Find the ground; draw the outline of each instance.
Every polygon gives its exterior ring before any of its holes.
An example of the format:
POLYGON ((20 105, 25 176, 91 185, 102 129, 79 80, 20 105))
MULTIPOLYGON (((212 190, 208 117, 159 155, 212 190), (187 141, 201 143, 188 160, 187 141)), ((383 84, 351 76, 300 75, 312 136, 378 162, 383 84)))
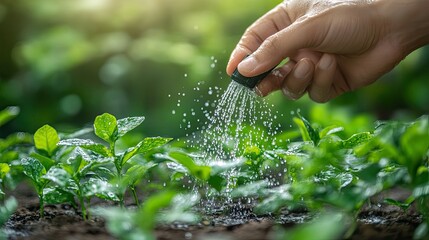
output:
MULTIPOLYGON (((106 229, 104 220, 95 216, 84 222, 77 211, 67 204, 55 205, 46 205, 44 218, 39 218, 38 205, 38 200, 33 190, 24 184, 9 194, 16 196, 19 203, 19 207, 6 224, 6 230, 9 234, 9 239, 37 239, 56 240, 60 237, 64 240, 99 240, 117 239, 110 235, 106 229)), ((311 219, 310 215, 304 211, 292 212, 284 211, 278 216, 267 215, 259 216, 253 214, 250 207, 244 207, 228 212, 225 207, 214 212, 210 215, 204 216, 200 223, 193 225, 179 224, 161 225, 156 228, 156 238, 161 240, 186 239, 213 239, 256 240, 273 239, 275 230, 280 227, 289 228, 311 219)), ((358 216, 358 225, 350 239, 387 239, 391 240, 398 239, 412 239, 413 233, 415 229, 421 221, 421 217, 416 212, 414 208, 404 211, 394 206, 387 205, 381 202, 386 196, 401 199, 407 192, 399 189, 392 192, 383 194, 371 199, 372 203, 365 206, 358 216)))

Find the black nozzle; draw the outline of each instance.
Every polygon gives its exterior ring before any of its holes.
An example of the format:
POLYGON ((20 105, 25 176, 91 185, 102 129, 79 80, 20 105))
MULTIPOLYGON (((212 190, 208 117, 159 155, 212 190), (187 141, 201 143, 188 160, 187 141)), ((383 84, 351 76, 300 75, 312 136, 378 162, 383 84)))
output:
POLYGON ((251 89, 252 89, 274 69, 275 68, 273 68, 268 71, 256 76, 250 77, 246 77, 240 74, 238 70, 238 68, 237 67, 231 76, 231 79, 251 89))

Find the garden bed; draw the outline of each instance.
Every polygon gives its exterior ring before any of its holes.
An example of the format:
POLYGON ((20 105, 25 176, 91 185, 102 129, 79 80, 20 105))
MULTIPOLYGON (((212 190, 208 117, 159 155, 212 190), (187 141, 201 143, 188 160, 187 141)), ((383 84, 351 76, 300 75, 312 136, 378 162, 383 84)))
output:
MULTIPOLYGON (((211 215, 203 216, 203 220, 196 224, 183 224, 179 223, 157 226, 155 232, 157 239, 171 240, 176 239, 238 239, 253 240, 274 239, 276 230, 281 226, 287 229, 305 222, 312 218, 310 214, 304 211, 283 211, 277 216, 264 215, 260 216, 253 213, 250 206, 243 206, 238 209, 234 207, 219 207, 213 210, 211 215)), ((46 205, 44 218, 39 217, 39 205, 37 196, 31 188, 25 185, 21 185, 13 192, 9 194, 16 196, 20 206, 7 223, 5 227, 10 239, 58 239, 59 235, 63 240, 76 239, 84 240, 115 239, 106 229, 104 220, 99 217, 91 217, 88 221, 83 221, 80 212, 67 204, 46 205)), ((413 207, 405 211, 396 206, 379 203, 385 197, 400 199, 406 195, 404 190, 398 189, 388 193, 384 193, 372 199, 372 203, 364 206, 358 217, 357 226, 350 239, 412 239, 415 228, 423 221, 413 207)), ((96 202, 92 205, 106 205, 106 202, 96 202)))

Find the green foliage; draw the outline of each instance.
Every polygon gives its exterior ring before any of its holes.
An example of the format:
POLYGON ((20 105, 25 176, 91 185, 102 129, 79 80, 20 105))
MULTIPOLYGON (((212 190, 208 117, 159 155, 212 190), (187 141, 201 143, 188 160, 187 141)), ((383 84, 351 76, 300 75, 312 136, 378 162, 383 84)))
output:
POLYGON ((140 239, 155 239, 153 232, 156 223, 160 222, 165 223, 169 223, 177 221, 192 223, 195 223, 198 219, 189 209, 197 203, 199 199, 198 196, 191 194, 177 194, 176 191, 172 191, 166 190, 149 197, 141 207, 140 209, 135 210, 116 208, 101 208, 93 210, 95 214, 103 216, 107 221, 107 228, 113 235, 121 239, 127 240, 140 239), (167 210, 166 208, 170 206, 167 210))
MULTIPOLYGON (((222 198, 256 198, 258 203, 253 209, 256 214, 274 214, 283 209, 305 209, 315 216, 328 209, 335 212, 322 214, 310 222, 289 231, 278 231, 278 239, 333 239, 353 231, 355 217, 365 202, 376 194, 396 186, 406 187, 412 192, 405 202, 394 199, 385 199, 385 202, 406 210, 415 202, 424 220, 415 233, 416 238, 424 238, 428 235, 429 211, 429 172, 428 168, 429 154, 429 116, 424 116, 412 122, 400 122, 396 121, 378 122, 373 130, 359 125, 360 132, 349 132, 348 126, 337 123, 326 126, 322 123, 309 121, 300 115, 294 119, 297 129, 277 135, 278 140, 292 135, 295 140, 272 146, 243 145, 243 155, 233 161, 206 160, 201 153, 178 144, 164 147, 172 138, 155 137, 135 138, 131 141, 123 141, 129 132, 143 123, 144 117, 133 117, 118 119, 106 113, 96 117, 94 124, 95 138, 81 140, 79 133, 66 135, 58 134, 56 130, 46 125, 37 130, 34 136, 35 149, 20 160, 22 171, 32 182, 40 199, 40 212, 42 217, 44 203, 69 203, 75 207, 80 206, 83 218, 89 219, 88 204, 93 197, 118 203, 122 207, 94 211, 106 218, 109 231, 114 235, 124 239, 153 239, 153 230, 157 223, 178 221, 193 222, 199 219, 190 209, 200 201, 199 196, 180 192, 181 180, 195 180, 203 193, 222 198), (168 185, 155 182, 168 182, 169 190, 151 195, 141 205, 137 195, 137 188, 144 178, 151 182, 147 189, 158 190, 168 185), (124 196, 128 190, 133 195, 137 209, 125 209, 124 196), (300 139, 295 133, 301 133, 300 139), (323 234, 315 234, 323 230, 323 234)), ((12 169, 9 163, 0 163, 0 179, 6 178, 12 169)))
POLYGON ((302 225, 297 227, 290 231, 286 232, 278 233, 275 239, 282 240, 302 240, 306 239, 319 240, 326 240, 339 239, 346 228, 347 222, 344 221, 346 220, 345 216, 339 213, 325 213, 324 215, 320 216, 311 222, 302 225))
POLYGON ((57 144, 59 141, 59 137, 57 131, 52 127, 48 125, 44 125, 44 126, 40 128, 35 132, 34 137, 34 142, 36 149, 46 152, 48 156, 52 156, 57 148, 57 144))
MULTIPOLYGON (((15 211, 18 205, 18 204, 15 198, 12 197, 4 201, 3 205, 0 206, 0 227, 4 226, 4 225, 6 222, 15 211)), ((0 239, 7 239, 7 233, 1 229, 0 230, 0 239)))
POLYGON ((94 124, 94 132, 96 136, 109 143, 109 147, 89 139, 72 138, 81 135, 80 133, 70 134, 70 138, 61 140, 56 130, 48 125, 39 128, 34 135, 34 143, 36 151, 21 160, 24 174, 33 182, 40 199, 40 212, 43 217, 43 207, 45 203, 59 203, 68 202, 74 206, 77 198, 84 219, 88 219, 87 204, 93 196, 110 201, 118 202, 124 207, 124 194, 128 187, 131 191, 138 206, 139 202, 136 193, 136 187, 140 181, 147 173, 149 169, 158 164, 150 161, 133 161, 138 155, 145 155, 169 142, 172 138, 151 137, 145 138, 134 146, 129 147, 122 152, 117 153, 116 142, 126 134, 143 122, 144 117, 131 117, 118 120, 112 115, 106 113, 96 117, 94 124))

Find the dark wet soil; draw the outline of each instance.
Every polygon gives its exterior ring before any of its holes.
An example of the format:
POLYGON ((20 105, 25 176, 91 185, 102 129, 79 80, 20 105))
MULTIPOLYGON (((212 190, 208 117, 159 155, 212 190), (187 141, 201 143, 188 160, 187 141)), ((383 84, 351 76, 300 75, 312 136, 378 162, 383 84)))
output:
MULTIPOLYGON (((38 200, 32 189, 26 186, 21 186, 10 194, 15 196, 19 203, 19 207, 6 224, 6 230, 9 234, 9 239, 84 240, 102 240, 117 239, 110 235, 106 229, 104 219, 92 216, 90 220, 82 221, 79 211, 66 204, 58 205, 46 205, 44 218, 39 218, 38 205, 38 200)), ((224 208, 204 217, 200 223, 192 225, 180 224, 175 224, 158 226, 156 230, 157 239, 163 240, 190 239, 207 239, 256 240, 273 239, 275 228, 284 227, 288 228, 307 221, 311 219, 310 214, 304 211, 298 211, 294 212, 284 211, 278 216, 263 215, 259 216, 252 213, 251 208, 245 206, 230 212, 224 208)), ((412 239, 414 231, 421 221, 421 217, 414 208, 404 211, 397 207, 379 203, 386 196, 382 195, 372 199, 372 203, 365 206, 358 216, 358 224, 350 239, 356 240, 377 239, 412 239)), ((401 189, 388 193, 390 197, 400 200, 402 195, 406 195, 401 189)), ((104 203, 94 203, 98 205, 104 203)))

